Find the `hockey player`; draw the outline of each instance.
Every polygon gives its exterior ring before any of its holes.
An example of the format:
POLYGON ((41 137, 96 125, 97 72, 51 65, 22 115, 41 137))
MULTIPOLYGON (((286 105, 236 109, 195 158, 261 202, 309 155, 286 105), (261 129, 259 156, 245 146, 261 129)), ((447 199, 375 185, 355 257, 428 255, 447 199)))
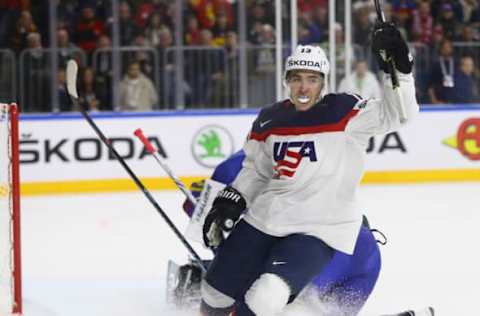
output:
MULTIPOLYGON (((332 260, 326 267, 324 272, 316 276, 310 285, 308 301, 303 304, 321 304, 328 306, 329 314, 336 315, 347 313, 353 314, 359 311, 366 301, 373 289, 378 277, 380 269, 380 253, 375 238, 370 230, 368 220, 364 217, 353 255, 347 255, 336 250, 332 260)), ((245 155, 243 151, 239 151, 217 166, 211 178, 214 181, 228 185, 233 182, 241 168, 245 155)), ((183 274, 176 290, 185 290, 189 292, 188 282, 196 280, 200 274, 200 269, 191 263, 181 268, 183 274), (193 276, 192 280, 184 280, 186 275, 193 276)), ((192 193, 198 198, 204 187, 204 180, 192 184, 192 193)), ((192 217, 193 206, 187 198, 183 206, 186 213, 192 217)), ((185 293, 177 293, 180 298, 184 298, 185 293)), ((245 306, 236 306, 240 310, 245 309, 245 306)))
POLYGON ((201 313, 208 316, 229 315, 236 304, 238 316, 248 315, 269 316, 279 313, 318 275, 322 274, 338 251, 350 257, 354 252, 362 222, 362 216, 356 202, 356 191, 363 173, 365 153, 369 138, 374 135, 390 132, 401 127, 399 99, 403 99, 408 121, 418 112, 412 69, 412 59, 406 43, 394 25, 385 23, 377 25, 373 37, 373 50, 385 75, 383 82, 384 96, 382 100, 364 100, 353 94, 326 94, 326 81, 329 70, 329 63, 321 47, 299 46, 287 60, 284 80, 290 91, 290 99, 264 108, 255 121, 244 148, 246 156, 242 168, 232 184, 221 191, 216 198, 204 224, 204 238, 207 245, 220 247, 202 283, 201 313), (392 56, 398 73, 402 98, 396 98, 389 77, 389 69, 381 50, 392 56), (229 237, 222 243, 224 231, 231 231, 229 237), (240 221, 241 213, 248 207, 248 211, 240 221))
MULTIPOLYGON (((305 305, 316 312, 322 310, 322 316, 333 315, 352 315, 357 313, 363 306, 370 295, 377 281, 381 263, 380 254, 376 241, 370 229, 366 217, 364 217, 353 255, 350 256, 338 251, 334 255, 332 260, 321 274, 317 275, 309 285, 308 291, 302 296, 301 307, 305 311, 305 305)), ((180 267, 174 293, 179 305, 189 304, 191 300, 195 302, 199 293, 199 283, 201 279, 201 270, 198 264, 190 263, 180 267)), ((218 165, 215 169, 209 181, 213 181, 227 185, 231 184, 236 177, 241 168, 245 155, 243 151, 239 151, 218 165)), ((194 196, 199 199, 203 196, 202 191, 212 191, 211 194, 215 194, 214 187, 202 180, 192 184, 191 189, 194 196)), ((433 316, 433 308, 427 308, 422 310, 404 312, 389 316, 433 316)), ((190 218, 194 212, 194 206, 187 198, 182 207, 190 218)), ((289 312, 296 316, 294 307, 289 312)))

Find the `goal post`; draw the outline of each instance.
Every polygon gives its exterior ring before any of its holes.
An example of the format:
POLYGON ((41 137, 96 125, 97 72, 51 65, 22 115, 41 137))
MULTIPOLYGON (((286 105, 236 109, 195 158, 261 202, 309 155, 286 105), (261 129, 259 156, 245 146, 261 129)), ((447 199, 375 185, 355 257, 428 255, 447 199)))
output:
POLYGON ((18 109, 16 104, 6 104, 0 103, 0 315, 8 314, 18 315, 22 313, 21 257, 20 208, 20 187, 19 164, 19 152, 18 109))

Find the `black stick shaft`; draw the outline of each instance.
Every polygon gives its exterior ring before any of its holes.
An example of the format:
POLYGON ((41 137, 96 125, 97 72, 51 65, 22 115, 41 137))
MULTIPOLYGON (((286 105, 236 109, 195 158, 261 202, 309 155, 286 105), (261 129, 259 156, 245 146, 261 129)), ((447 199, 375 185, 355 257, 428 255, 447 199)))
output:
POLYGON ((153 197, 149 191, 138 178, 125 161, 118 153, 112 145, 86 111, 80 111, 89 124, 93 129, 97 135, 113 154, 130 176, 138 187, 155 208, 160 215, 161 215, 168 225, 187 249, 200 266, 203 271, 206 272, 207 268, 200 257, 195 251, 189 243, 171 220, 166 214, 153 197))

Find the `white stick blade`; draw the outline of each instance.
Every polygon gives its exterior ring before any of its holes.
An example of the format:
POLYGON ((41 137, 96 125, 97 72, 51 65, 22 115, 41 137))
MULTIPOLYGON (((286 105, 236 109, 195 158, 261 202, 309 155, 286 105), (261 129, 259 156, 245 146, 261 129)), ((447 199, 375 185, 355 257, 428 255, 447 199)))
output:
POLYGON ((69 95, 75 98, 78 98, 78 95, 76 85, 78 66, 76 62, 72 59, 71 59, 67 62, 66 73, 66 77, 67 91, 69 95))

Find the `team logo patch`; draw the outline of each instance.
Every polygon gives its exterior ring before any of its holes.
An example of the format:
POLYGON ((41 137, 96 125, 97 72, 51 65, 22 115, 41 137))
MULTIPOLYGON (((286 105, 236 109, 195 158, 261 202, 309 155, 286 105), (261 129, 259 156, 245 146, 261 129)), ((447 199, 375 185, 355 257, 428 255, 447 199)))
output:
POLYGON ((279 178, 283 176, 292 178, 301 162, 304 158, 308 159, 312 162, 317 161, 317 157, 315 149, 314 141, 296 141, 294 142, 275 142, 274 145, 273 154, 276 164, 274 168, 275 174, 274 178, 279 178))

